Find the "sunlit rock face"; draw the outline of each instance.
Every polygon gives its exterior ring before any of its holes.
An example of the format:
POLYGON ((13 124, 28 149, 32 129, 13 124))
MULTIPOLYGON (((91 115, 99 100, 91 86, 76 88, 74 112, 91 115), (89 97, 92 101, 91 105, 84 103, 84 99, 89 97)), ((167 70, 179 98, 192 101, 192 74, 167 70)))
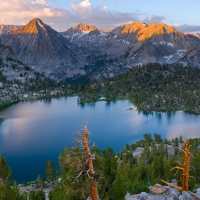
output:
POLYGON ((35 70, 59 81, 73 76, 77 74, 85 74, 82 68, 83 64, 81 56, 76 54, 76 48, 65 38, 59 33, 54 30, 49 26, 45 24, 38 18, 32 20, 20 30, 15 30, 5 35, 1 35, 1 40, 4 45, 11 46, 17 58, 18 59, 35 70))
POLYGON ((22 28, 22 26, 10 25, 8 25, 0 24, 0 35, 6 34, 10 32, 11 31, 16 31, 22 28))
POLYGON ((178 31, 174 28, 162 23, 148 25, 141 22, 134 22, 117 27, 108 31, 101 30, 93 25, 83 24, 79 24, 62 33, 58 33, 49 26, 43 23, 40 19, 36 18, 31 21, 20 29, 14 29, 1 36, 2 43, 12 47, 13 51, 18 59, 43 74, 59 81, 69 79, 76 81, 81 79, 84 82, 100 80, 118 75, 135 66, 157 62, 163 64, 180 64, 185 66, 200 67, 200 39, 199 35, 184 33, 178 31))

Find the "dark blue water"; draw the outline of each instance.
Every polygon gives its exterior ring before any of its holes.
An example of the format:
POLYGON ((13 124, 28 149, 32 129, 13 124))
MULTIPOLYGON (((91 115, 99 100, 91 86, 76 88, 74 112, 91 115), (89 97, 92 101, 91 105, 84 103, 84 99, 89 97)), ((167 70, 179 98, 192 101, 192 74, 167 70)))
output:
POLYGON ((72 133, 80 129, 85 122, 88 122, 88 128, 91 133, 90 139, 97 144, 100 149, 105 149, 109 146, 113 148, 116 152, 122 151, 122 146, 132 143, 142 138, 144 133, 159 133, 164 138, 170 139, 181 135, 185 138, 192 137, 200 137, 200 116, 189 114, 182 112, 177 112, 169 114, 165 113, 157 113, 147 114, 133 110, 126 109, 134 106, 127 100, 108 103, 104 102, 99 102, 93 105, 88 105, 82 106, 77 104, 77 97, 67 98, 53 99, 49 101, 36 101, 22 102, 11 106, 0 112, 0 118, 4 119, 0 126, 0 154, 6 158, 13 172, 13 178, 19 182, 34 180, 40 175, 43 176, 45 162, 51 159, 58 165, 58 157, 60 152, 66 147, 72 146, 72 138, 74 137, 72 133))

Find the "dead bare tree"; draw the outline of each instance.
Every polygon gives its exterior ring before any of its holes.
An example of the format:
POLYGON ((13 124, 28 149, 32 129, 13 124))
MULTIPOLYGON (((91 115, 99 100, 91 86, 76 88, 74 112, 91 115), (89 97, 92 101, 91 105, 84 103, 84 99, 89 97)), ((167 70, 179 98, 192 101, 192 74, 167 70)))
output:
POLYGON ((75 133, 76 137, 75 136, 74 142, 76 142, 81 149, 83 149, 85 156, 85 160, 83 161, 83 165, 85 165, 86 169, 86 171, 80 171, 80 172, 76 177, 77 180, 82 174, 87 174, 88 178, 91 180, 90 189, 90 196, 92 200, 99 200, 98 191, 98 182, 96 178, 95 177, 96 173, 93 166, 93 160, 95 159, 95 155, 93 153, 92 155, 90 151, 94 146, 95 148, 95 144, 94 144, 91 146, 89 146, 90 142, 88 140, 90 133, 87 129, 86 123, 83 127, 83 129, 81 132, 79 131, 75 133))
POLYGON ((181 187, 179 186, 174 185, 163 180, 160 180, 164 183, 172 187, 173 187, 178 190, 182 191, 186 191, 192 195, 192 196, 196 198, 194 199, 200 200, 200 198, 199 198, 194 194, 192 192, 188 191, 189 182, 189 178, 195 178, 189 175, 190 165, 190 160, 191 154, 189 150, 189 148, 192 146, 189 144, 189 140, 186 139, 185 142, 185 150, 181 149, 184 154, 185 154, 184 163, 185 164, 180 164, 182 163, 178 162, 180 166, 175 167, 170 170, 172 170, 177 169, 182 171, 182 185, 181 187))

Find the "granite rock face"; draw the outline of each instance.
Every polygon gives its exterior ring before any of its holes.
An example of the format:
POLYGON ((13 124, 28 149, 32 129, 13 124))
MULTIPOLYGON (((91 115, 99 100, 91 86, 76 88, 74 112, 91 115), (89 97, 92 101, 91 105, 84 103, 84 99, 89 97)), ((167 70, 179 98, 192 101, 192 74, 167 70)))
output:
POLYGON ((18 60, 29 66, 33 69, 42 73, 51 78, 55 79, 59 81, 73 76, 77 74, 84 74, 82 56, 76 55, 76 48, 69 42, 70 41, 54 30, 49 26, 45 24, 39 19, 33 19, 26 25, 22 29, 10 32, 7 34, 1 36, 1 40, 3 44, 7 46, 11 46, 18 60))

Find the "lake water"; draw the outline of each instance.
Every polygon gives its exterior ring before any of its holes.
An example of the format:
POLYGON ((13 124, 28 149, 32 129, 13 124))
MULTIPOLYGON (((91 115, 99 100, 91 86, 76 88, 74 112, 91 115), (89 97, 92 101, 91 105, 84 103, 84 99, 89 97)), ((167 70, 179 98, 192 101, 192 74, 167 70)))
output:
POLYGON ((117 152, 121 151, 123 146, 130 144, 142 138, 144 133, 158 133, 162 135, 162 138, 172 139, 181 135, 185 138, 192 137, 200 137, 200 116, 182 112, 166 113, 155 113, 147 114, 133 110, 126 110, 134 106, 127 100, 108 103, 104 102, 98 102, 93 105, 88 104, 83 106, 77 104, 77 97, 72 97, 64 98, 47 100, 22 102, 11 106, 0 112, 0 118, 4 118, 0 125, 0 152, 6 159, 13 172, 12 177, 20 183, 36 179, 38 175, 43 176, 45 162, 51 159, 57 166, 59 153, 66 147, 72 146, 72 138, 74 137, 72 133, 80 129, 85 122, 88 122, 88 128, 91 133, 90 137, 91 141, 96 143, 99 148, 105 149, 109 146, 117 152))

